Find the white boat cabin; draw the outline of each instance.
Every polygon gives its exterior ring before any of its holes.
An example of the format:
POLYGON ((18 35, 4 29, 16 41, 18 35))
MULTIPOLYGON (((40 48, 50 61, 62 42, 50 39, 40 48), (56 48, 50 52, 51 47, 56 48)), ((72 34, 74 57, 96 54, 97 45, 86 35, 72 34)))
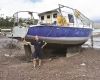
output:
POLYGON ((62 9, 60 13, 59 10, 60 9, 53 9, 55 10, 48 11, 41 13, 37 14, 39 15, 39 23, 42 24, 54 25, 66 27, 68 26, 71 27, 90 27, 91 23, 89 19, 87 18, 77 10, 76 9, 72 10, 68 9, 69 10, 62 9))
MULTIPOLYGON (((57 10, 56 8, 55 10, 47 11, 39 14, 39 20, 40 24, 47 24, 54 25, 58 25, 58 21, 57 20, 60 15, 60 14, 57 10)), ((74 22, 74 16, 71 14, 66 14, 66 16, 64 16, 66 20, 66 24, 74 24, 75 20, 74 22)))

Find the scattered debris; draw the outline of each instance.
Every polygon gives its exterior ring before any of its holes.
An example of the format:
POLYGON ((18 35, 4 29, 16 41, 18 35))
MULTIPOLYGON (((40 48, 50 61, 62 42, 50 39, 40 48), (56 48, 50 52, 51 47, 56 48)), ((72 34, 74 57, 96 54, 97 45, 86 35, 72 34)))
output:
POLYGON ((87 65, 84 63, 79 64, 82 66, 83 66, 87 65))

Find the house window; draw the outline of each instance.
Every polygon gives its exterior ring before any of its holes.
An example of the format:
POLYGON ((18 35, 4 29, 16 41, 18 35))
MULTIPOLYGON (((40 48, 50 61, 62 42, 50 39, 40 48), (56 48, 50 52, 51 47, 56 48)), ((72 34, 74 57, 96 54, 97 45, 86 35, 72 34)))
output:
POLYGON ((74 23, 74 19, 73 15, 69 14, 68 15, 69 21, 70 23, 74 23))
POLYGON ((47 19, 50 19, 50 15, 47 15, 47 19))
POLYGON ((41 20, 44 20, 44 16, 41 16, 41 20))
POLYGON ((53 13, 53 18, 57 18, 57 13, 55 13, 54 15, 53 13))

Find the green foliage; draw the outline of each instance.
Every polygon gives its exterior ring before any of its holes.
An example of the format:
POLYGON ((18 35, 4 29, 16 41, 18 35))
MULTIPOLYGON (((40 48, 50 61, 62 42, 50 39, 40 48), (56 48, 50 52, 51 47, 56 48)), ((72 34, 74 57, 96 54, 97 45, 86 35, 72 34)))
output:
MULTIPOLYGON (((12 28, 14 24, 15 19, 11 17, 5 17, 7 18, 0 17, 0 28, 12 28)), ((23 26, 23 23, 26 23, 28 25, 34 24, 35 26, 38 22, 38 20, 34 19, 29 19, 19 18, 18 23, 16 21, 15 25, 16 27, 19 23, 19 25, 23 26)))
POLYGON ((0 17, 0 28, 9 28, 13 27, 14 19, 15 18, 9 17, 5 17, 7 18, 0 17))

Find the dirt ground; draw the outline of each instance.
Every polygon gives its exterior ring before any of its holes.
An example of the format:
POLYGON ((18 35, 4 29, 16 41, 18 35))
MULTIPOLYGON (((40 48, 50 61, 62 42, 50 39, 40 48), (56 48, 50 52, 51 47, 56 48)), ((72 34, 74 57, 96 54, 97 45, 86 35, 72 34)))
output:
MULTIPOLYGON (((53 55, 43 59, 43 63, 41 67, 39 67, 33 68, 33 63, 31 62, 27 62, 25 58, 25 53, 23 47, 20 48, 10 49, 3 47, 5 48, 0 48, 0 80, 100 80, 100 50, 94 49, 86 49, 88 48, 82 49, 82 51, 78 54, 68 58, 65 57, 65 53, 62 52, 59 56, 59 54, 50 54, 53 55), (13 55, 11 57, 7 56, 7 54, 13 55)), ((45 54, 47 54, 46 52, 45 54)))

